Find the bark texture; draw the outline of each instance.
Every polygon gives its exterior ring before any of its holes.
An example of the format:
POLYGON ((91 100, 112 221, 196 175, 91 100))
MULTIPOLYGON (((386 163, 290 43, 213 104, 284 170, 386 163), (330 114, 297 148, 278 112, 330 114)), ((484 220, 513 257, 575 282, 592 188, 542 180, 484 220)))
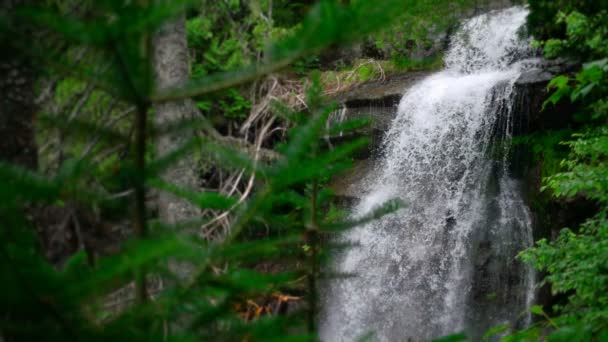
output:
MULTIPOLYGON (((20 44, 27 38, 35 41, 42 36, 42 32, 34 31, 24 22, 18 20, 8 23, 9 30, 0 34, 0 160, 35 171, 38 169, 38 150, 36 142, 35 120, 37 111, 35 85, 39 76, 37 67, 20 44)), ((23 209, 37 233, 43 251, 48 260, 58 266, 77 250, 79 245, 72 218, 76 216, 76 211, 65 207, 43 206, 28 203, 23 209)), ((14 18, 14 11, 18 6, 36 2, 25 0, 9 0, 0 2, 0 16, 8 18, 14 18)), ((0 184, 11 181, 0 179, 0 184)), ((10 216, 15 213, 5 213, 10 216)))
MULTIPOLYGON (((24 56, 19 51, 12 43, 19 38, 11 37, 9 33, 1 33, 0 38, 0 138, 0 160, 11 162, 30 169, 37 169, 37 151, 34 132, 34 121, 36 110, 34 92, 35 71, 30 61, 24 56)), ((9 18, 11 13, 16 6, 23 3, 24 1, 7 0, 0 2, 0 14, 7 14, 9 18)), ((17 23, 13 23, 10 28, 21 34, 26 34, 28 29, 17 23)))
MULTIPOLYGON (((185 25, 185 17, 181 16, 176 20, 166 23, 156 34, 153 41, 154 57, 154 68, 156 85, 159 90, 185 84, 190 75, 189 59, 185 25)), ((173 223, 195 217, 199 214, 199 210, 188 202, 170 194, 164 192, 159 195, 158 203, 159 215, 162 220, 168 223, 173 223)), ((162 126, 168 123, 194 117, 199 114, 192 100, 186 100, 154 104, 155 116, 155 122, 157 126, 162 126)), ((186 156, 175 163, 162 175, 163 179, 187 190, 194 190, 198 188, 198 179, 195 162, 193 156, 186 156)), ((194 137, 197 132, 185 130, 181 131, 158 138, 156 147, 158 156, 166 155, 194 137)))

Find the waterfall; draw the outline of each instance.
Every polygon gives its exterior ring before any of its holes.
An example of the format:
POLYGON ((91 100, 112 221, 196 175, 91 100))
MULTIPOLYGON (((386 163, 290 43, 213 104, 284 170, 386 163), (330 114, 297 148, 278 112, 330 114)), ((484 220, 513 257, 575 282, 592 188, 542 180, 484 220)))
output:
POLYGON ((530 56, 529 41, 520 35, 529 11, 522 6, 477 16, 465 22, 453 38, 445 59, 445 69, 419 82, 403 95, 390 129, 384 138, 381 154, 371 175, 360 184, 361 202, 352 209, 353 218, 364 215, 386 200, 399 197, 407 204, 405 208, 370 224, 356 228, 342 236, 343 242, 353 243, 352 247, 336 256, 332 271, 355 275, 332 280, 322 289, 323 310, 319 318, 321 340, 326 341, 351 341, 371 333, 372 340, 385 341, 423 340, 463 331, 475 341, 488 329, 499 324, 525 325, 530 318, 526 313, 533 300, 534 272, 515 258, 516 254, 532 244, 532 229, 530 213, 523 201, 519 182, 509 175, 508 144, 513 128, 512 102, 514 83, 526 66, 521 59, 530 56))

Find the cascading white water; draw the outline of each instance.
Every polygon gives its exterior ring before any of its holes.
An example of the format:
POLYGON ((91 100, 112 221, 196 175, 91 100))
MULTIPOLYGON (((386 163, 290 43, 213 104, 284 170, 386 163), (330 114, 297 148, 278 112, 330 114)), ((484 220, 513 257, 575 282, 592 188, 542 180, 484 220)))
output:
POLYGON ((517 61, 529 54, 529 42, 518 34, 524 25, 528 11, 521 6, 478 16, 467 21, 455 36, 446 57, 446 69, 414 85, 403 97, 390 130, 385 137, 382 154, 372 175, 360 185, 360 191, 365 194, 353 211, 355 217, 364 215, 386 200, 397 197, 404 200, 408 207, 371 224, 356 228, 341 238, 356 245, 337 256, 334 272, 357 274, 353 277, 332 280, 323 291, 323 309, 320 318, 321 338, 325 341, 350 341, 372 332, 375 340, 386 341, 422 340, 464 330, 475 339, 490 327, 507 322, 525 325, 526 315, 522 316, 533 300, 533 272, 516 260, 514 255, 532 244, 531 216, 521 198, 518 182, 509 176, 506 143, 512 132, 512 96, 514 83, 525 66, 517 61))

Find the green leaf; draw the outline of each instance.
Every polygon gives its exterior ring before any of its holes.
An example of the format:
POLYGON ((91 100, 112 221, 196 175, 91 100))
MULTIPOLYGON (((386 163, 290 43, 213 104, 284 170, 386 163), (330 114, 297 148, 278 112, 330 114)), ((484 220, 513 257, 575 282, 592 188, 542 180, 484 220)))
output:
POLYGON ((584 332, 580 329, 576 327, 570 326, 565 326, 567 327, 562 327, 553 332, 548 336, 547 341, 550 342, 578 342, 589 341, 589 337, 585 336, 584 332))
POLYGON ((395 13, 399 13, 399 9, 407 10, 408 6, 415 6, 417 1, 411 0, 387 0, 379 2, 358 1, 346 6, 334 1, 322 0, 313 7, 295 34, 271 46, 268 52, 268 61, 262 64, 249 66, 242 69, 223 73, 214 74, 199 80, 192 81, 188 85, 171 89, 157 93, 151 99, 156 102, 162 102, 193 97, 233 87, 256 79, 262 76, 276 71, 288 65, 300 57, 313 54, 332 44, 347 44, 385 26, 396 17, 395 13))
POLYGON ((468 340, 466 335, 463 333, 458 333, 460 334, 455 334, 433 340, 433 342, 459 342, 466 341, 468 340))
POLYGON ((332 136, 336 136, 341 134, 346 133, 368 127, 372 123, 372 119, 370 115, 370 117, 362 117, 354 118, 332 125, 329 130, 329 134, 332 136))
POLYGON ((58 200, 61 188, 61 184, 49 180, 36 173, 21 167, 0 161, 0 206, 15 205, 17 201, 21 200, 25 202, 29 201, 53 203, 58 200))
POLYGON ((154 268, 161 260, 174 259, 188 259, 203 258, 205 251, 196 245, 181 238, 168 236, 157 237, 144 240, 132 241, 123 246, 119 254, 102 258, 97 262, 94 269, 88 269, 87 273, 81 268, 73 267, 64 271, 64 281, 72 285, 66 290, 68 295, 74 298, 82 299, 98 293, 109 293, 113 291, 116 284, 124 284, 130 280, 135 270, 143 267, 154 268))
POLYGON ((483 339, 485 341, 489 341, 491 337, 495 336, 508 331, 510 328, 510 324, 503 324, 491 328, 484 334, 483 339))
POLYGON ((40 115, 37 119, 40 124, 50 128, 56 128, 63 131, 74 137, 88 138, 93 133, 99 136, 106 141, 111 142, 115 144, 120 143, 128 143, 130 139, 126 136, 116 130, 109 129, 102 125, 93 122, 78 118, 73 118, 71 119, 65 115, 52 116, 48 115, 40 115))
POLYGON ((155 179, 150 179, 146 182, 150 186, 161 190, 169 192, 181 198, 186 199, 200 208, 204 209, 209 208, 209 209, 226 210, 237 204, 237 199, 225 196, 215 192, 196 192, 181 188, 157 178, 155 179))
POLYGON ((573 102, 577 101, 580 97, 584 97, 588 95, 593 89, 597 84, 595 83, 590 83, 581 88, 579 87, 578 87, 572 92, 571 97, 571 102, 573 102))
POLYGON ((563 97, 569 93, 571 89, 569 85, 570 79, 566 76, 562 75, 558 76, 551 80, 547 87, 548 90, 556 89, 547 100, 543 104, 542 110, 544 110, 546 106, 550 103, 554 105, 558 103, 563 97))
POLYGON ((530 308, 530 312, 536 315, 545 316, 545 313, 541 305, 535 305, 530 308))
POLYGON ((288 160, 292 161, 296 161, 304 157, 316 143, 322 134, 322 130, 325 128, 325 124, 332 109, 326 108, 321 111, 314 114, 312 118, 304 125, 297 127, 292 130, 292 134, 287 145, 283 152, 288 160))

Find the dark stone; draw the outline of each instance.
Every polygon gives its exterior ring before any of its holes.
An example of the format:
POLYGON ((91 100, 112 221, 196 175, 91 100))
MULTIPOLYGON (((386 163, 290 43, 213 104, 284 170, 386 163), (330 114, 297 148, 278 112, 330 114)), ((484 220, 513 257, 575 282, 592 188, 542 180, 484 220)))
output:
POLYGON ((533 69, 526 72, 521 75, 515 83, 519 86, 523 86, 533 84, 541 83, 545 84, 555 77, 554 73, 549 71, 538 68, 539 69, 533 69))
POLYGON ((361 198, 365 195, 358 186, 359 182, 372 174, 374 166, 374 160, 361 160, 356 162, 352 168, 338 177, 335 177, 330 184, 330 187, 338 199, 338 204, 346 208, 350 208, 357 204, 361 198))
POLYGON ((383 80, 373 81, 365 83, 348 90, 336 94, 331 100, 337 102, 346 104, 349 107, 357 107, 373 103, 379 103, 373 101, 378 101, 385 104, 393 104, 398 103, 401 97, 409 87, 431 74, 431 71, 415 71, 406 73, 390 76, 383 80))
POLYGON ((332 118, 337 121, 365 117, 371 118, 371 125, 366 128, 350 134, 332 138, 330 142, 331 144, 364 136, 370 137, 371 141, 369 148, 354 156, 358 159, 365 159, 372 158, 380 154, 374 153, 380 149, 383 138, 396 114, 398 105, 401 98, 408 88, 424 78, 431 74, 431 72, 410 72, 405 74, 395 75, 382 81, 374 81, 363 84, 346 91, 336 94, 331 100, 342 104, 342 109, 344 112, 337 111, 332 118))
MULTIPOLYGON (((514 126, 513 135, 522 136, 538 134, 553 134, 552 131, 575 130, 579 128, 581 124, 577 121, 574 115, 580 108, 568 101, 561 101, 555 105, 549 104, 543 108, 544 103, 551 93, 546 87, 553 77, 562 74, 572 75, 579 67, 578 62, 562 59, 550 60, 552 61, 541 60, 537 67, 521 75, 515 84, 514 97, 514 126)), ((551 240, 556 238, 560 230, 566 227, 575 229, 597 211, 597 204, 583 196, 567 199, 552 197, 550 193, 540 191, 543 174, 543 165, 546 161, 538 158, 534 153, 530 144, 516 144, 511 149, 511 159, 510 171, 514 176, 523 180, 525 199, 532 213, 534 230, 534 240, 545 238, 551 240)), ((543 305, 548 313, 552 312, 552 306, 564 301, 563 296, 552 296, 549 286, 545 285, 537 293, 536 303, 543 305)), ((563 154, 567 154, 567 147, 563 147, 563 154)), ((540 273, 539 278, 545 277, 540 273)))
POLYGON ((540 58, 535 58, 522 62, 522 63, 532 67, 532 68, 522 74, 516 82, 516 85, 521 86, 527 86, 539 84, 546 85, 551 79, 560 74, 568 73, 574 70, 578 65, 576 62, 560 58, 552 60, 547 60, 540 58))
POLYGON ((570 73, 576 66, 576 63, 561 59, 549 61, 542 59, 533 59, 527 63, 533 63, 534 67, 528 71, 523 73, 515 83, 513 103, 513 135, 516 136, 534 134, 542 131, 562 129, 572 127, 577 125, 574 119, 573 114, 576 109, 569 101, 563 101, 555 105, 542 106, 552 92, 546 88, 548 83, 557 75, 570 73))

